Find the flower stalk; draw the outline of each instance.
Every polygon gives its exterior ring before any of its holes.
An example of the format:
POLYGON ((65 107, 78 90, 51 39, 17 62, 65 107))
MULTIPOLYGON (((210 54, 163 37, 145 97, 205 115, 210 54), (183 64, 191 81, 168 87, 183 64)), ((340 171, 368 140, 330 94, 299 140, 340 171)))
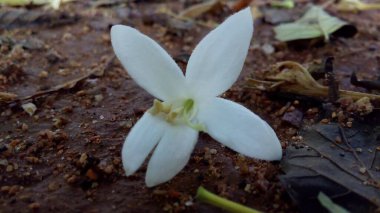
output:
POLYGON ((196 199, 202 202, 204 202, 226 210, 230 212, 237 213, 237 212, 242 213, 261 213, 260 211, 253 209, 238 203, 229 200, 221 197, 210 192, 201 186, 197 189, 196 199))

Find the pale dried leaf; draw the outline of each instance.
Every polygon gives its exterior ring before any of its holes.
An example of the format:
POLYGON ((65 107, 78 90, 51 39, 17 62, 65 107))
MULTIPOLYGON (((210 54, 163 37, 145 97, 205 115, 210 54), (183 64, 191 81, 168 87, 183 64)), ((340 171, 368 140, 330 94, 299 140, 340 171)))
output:
POLYGON ((4 102, 11 101, 17 98, 17 95, 12 93, 4 92, 0 92, 0 102, 4 102))
POLYGON ((213 7, 219 3, 220 3, 220 0, 211 0, 197 4, 194 5, 186 9, 179 14, 179 17, 193 18, 193 19, 207 12, 213 8, 213 7))
POLYGON ((313 38, 324 37, 327 42, 330 34, 336 31, 348 23, 338 18, 331 16, 327 13, 320 7, 316 6, 312 6, 300 19, 292 23, 281 24, 281 25, 275 27, 274 30, 276 34, 276 39, 283 41, 289 41, 303 39, 309 39, 313 38))
MULTIPOLYGON (((261 90, 272 91, 280 91, 284 93, 290 93, 299 95, 303 95, 308 97, 319 98, 327 98, 329 93, 329 88, 318 83, 311 75, 301 64, 291 61, 284 61, 277 64, 273 66, 272 70, 266 73, 263 80, 255 79, 248 79, 247 86, 253 88, 261 90)), ((350 98, 355 101, 357 101, 365 97, 366 97, 372 100, 380 100, 380 95, 377 95, 345 90, 339 90, 339 97, 344 98, 350 98)))
POLYGON ((378 3, 366 3, 359 0, 341 0, 336 6, 338 10, 343 11, 350 12, 354 12, 368 10, 373 10, 380 9, 380 4, 378 3))
POLYGON ((27 112, 30 116, 34 115, 34 114, 37 109, 38 108, 34 105, 36 104, 34 104, 30 102, 30 103, 23 104, 22 107, 26 113, 27 112))

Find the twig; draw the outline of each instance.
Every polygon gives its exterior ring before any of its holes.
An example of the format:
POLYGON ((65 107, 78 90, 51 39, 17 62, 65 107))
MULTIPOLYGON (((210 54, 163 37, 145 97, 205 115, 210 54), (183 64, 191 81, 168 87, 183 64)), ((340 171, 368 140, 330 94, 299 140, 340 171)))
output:
POLYGON ((115 56, 109 58, 101 69, 94 69, 82 76, 77 78, 55 86, 47 90, 39 91, 31 95, 26 96, 18 98, 16 98, 5 103, 7 103, 8 104, 14 102, 26 100, 35 98, 41 96, 56 92, 62 89, 70 89, 74 87, 78 82, 83 80, 89 77, 94 74, 101 72, 100 75, 102 75, 105 70, 109 68, 115 58, 115 56))
POLYGON ((380 90, 380 82, 379 80, 375 81, 362 80, 358 80, 355 72, 354 71, 351 75, 351 79, 350 80, 351 84, 360 87, 362 87, 368 90, 380 90))
POLYGON ((352 151, 342 146, 333 140, 324 135, 324 134, 317 129, 315 131, 319 133, 322 137, 328 140, 338 147, 338 148, 342 149, 342 150, 347 152, 351 152, 352 151))
POLYGON ((339 97, 339 90, 338 85, 336 81, 334 72, 333 67, 333 62, 334 58, 331 56, 329 56, 324 59, 323 67, 324 65, 324 72, 326 73, 328 85, 328 98, 331 103, 335 103, 339 97))

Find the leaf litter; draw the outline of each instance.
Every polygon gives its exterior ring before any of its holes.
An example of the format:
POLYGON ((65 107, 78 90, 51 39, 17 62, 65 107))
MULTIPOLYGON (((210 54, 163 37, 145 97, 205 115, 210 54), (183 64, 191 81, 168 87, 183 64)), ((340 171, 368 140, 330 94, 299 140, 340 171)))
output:
POLYGON ((379 130, 380 126, 376 125, 372 126, 358 121, 357 124, 351 128, 344 128, 341 132, 339 123, 321 124, 317 124, 303 127, 300 135, 303 139, 287 148, 285 157, 282 162, 282 167, 286 174, 279 177, 294 201, 299 205, 301 209, 307 209, 313 212, 321 211, 321 207, 318 207, 317 196, 319 192, 323 192, 331 198, 338 204, 350 211, 355 212, 368 212, 372 211, 380 206, 380 170, 379 166, 380 160, 378 152, 380 131, 379 130), (343 142, 343 137, 346 137, 347 142, 343 142))
POLYGON ((380 8, 380 3, 367 3, 360 0, 340 0, 336 7, 339 11, 351 12, 355 12, 369 10, 379 10, 380 8))
MULTIPOLYGON (((307 69, 299 63, 291 61, 283 61, 285 62, 280 62, 272 66, 270 70, 264 73, 263 80, 259 79, 249 78, 248 77, 246 86, 253 88, 266 91, 279 91, 283 93, 290 93, 320 99, 328 98, 329 94, 329 87, 322 85, 315 80, 307 69)), ((368 98, 372 100, 380 100, 380 95, 359 92, 339 89, 339 97, 344 98, 348 98, 357 101, 363 98, 368 98)))
POLYGON ((276 39, 283 41, 288 41, 304 39, 309 39, 314 38, 323 37, 326 42, 330 40, 330 35, 341 28, 345 26, 351 26, 347 22, 340 19, 332 16, 327 13, 322 7, 316 6, 311 6, 302 17, 294 22, 282 24, 275 27, 274 30, 276 34, 276 39))

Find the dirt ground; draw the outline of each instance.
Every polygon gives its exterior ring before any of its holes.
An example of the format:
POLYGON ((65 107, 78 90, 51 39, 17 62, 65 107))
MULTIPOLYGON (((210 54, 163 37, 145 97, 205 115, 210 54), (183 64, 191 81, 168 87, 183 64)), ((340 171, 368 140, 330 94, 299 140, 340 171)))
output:
MULTIPOLYGON (((219 195, 266 212, 298 212, 278 178, 282 172, 279 162, 268 162, 245 158, 222 146, 207 135, 202 134, 187 166, 171 181, 153 188, 147 188, 144 181, 146 165, 130 177, 125 177, 121 162, 121 148, 125 138, 133 125, 152 104, 154 98, 137 86, 124 70, 114 55, 110 42, 109 27, 117 23, 133 26, 159 42, 173 57, 181 67, 185 67, 192 49, 212 28, 195 23, 190 26, 172 22, 175 18, 155 12, 163 6, 177 13, 196 1, 134 1, 126 5, 114 1, 106 5, 96 5, 92 2, 76 1, 62 5, 58 11, 46 10, 40 7, 22 8, 0 8, 0 90, 17 94, 22 100, 0 104, 0 212, 112 212, 221 212, 218 208, 194 200, 198 186, 202 186, 219 195), (22 109, 21 105, 30 102, 36 104, 37 110, 32 117, 22 109), (17 15, 16 10, 24 12, 17 15)), ((358 34, 351 38, 333 38, 329 44, 296 48, 274 40, 273 25, 260 19, 255 20, 255 30, 249 53, 240 80, 223 96, 241 103, 270 123, 277 133, 285 150, 298 133, 298 128, 283 121, 277 112, 286 105, 306 113, 309 109, 320 108, 320 103, 303 101, 294 97, 283 97, 254 90, 244 87, 245 77, 259 75, 273 64, 280 61, 289 60, 306 63, 321 59, 327 55, 335 56, 334 69, 341 87, 347 89, 365 91, 350 85, 351 72, 356 71, 359 79, 376 80, 380 75, 379 51, 380 47, 380 14, 377 10, 358 13, 338 13, 333 9, 327 10, 358 27, 358 34), (268 53, 263 50, 263 45, 274 46, 274 52, 268 53)), ((219 23, 234 12, 223 6, 201 16, 200 20, 219 23)), ((317 121, 321 114, 317 113, 303 117, 308 122, 317 121)), ((303 1, 296 6, 301 8, 307 4, 303 1)))

